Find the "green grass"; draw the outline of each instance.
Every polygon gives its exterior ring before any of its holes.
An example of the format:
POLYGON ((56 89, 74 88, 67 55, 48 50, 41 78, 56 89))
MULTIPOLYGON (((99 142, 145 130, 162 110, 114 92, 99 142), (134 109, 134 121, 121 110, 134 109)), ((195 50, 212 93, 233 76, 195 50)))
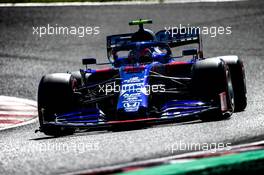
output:
POLYGON ((163 165, 136 171, 134 171, 123 173, 118 174, 121 175, 218 175, 225 174, 223 175, 244 174, 263 174, 264 170, 264 150, 257 151, 251 151, 243 153, 227 155, 218 157, 206 158, 196 160, 189 162, 173 164, 163 165))

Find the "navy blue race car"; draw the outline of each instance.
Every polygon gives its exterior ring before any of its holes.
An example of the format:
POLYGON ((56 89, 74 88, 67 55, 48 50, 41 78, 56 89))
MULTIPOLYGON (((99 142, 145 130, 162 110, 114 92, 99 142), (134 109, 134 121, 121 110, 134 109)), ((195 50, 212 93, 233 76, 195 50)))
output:
POLYGON ((173 29, 160 31, 156 33, 144 28, 143 24, 152 23, 152 20, 139 20, 128 23, 131 25, 139 25, 139 30, 134 33, 107 36, 107 54, 111 67, 104 69, 92 69, 87 66, 91 64, 96 64, 96 58, 86 58, 82 60, 86 68, 76 72, 50 74, 43 76, 40 82, 38 92, 38 107, 40 127, 39 131, 43 132, 47 135, 58 136, 72 134, 77 130, 94 128, 124 126, 142 123, 157 123, 181 121, 198 118, 204 121, 225 119, 230 117, 233 112, 242 111, 247 107, 245 76, 243 64, 238 57, 233 55, 208 58, 203 57, 202 42, 198 28, 193 28, 180 32, 173 29), (175 55, 174 49, 182 50, 180 55, 175 55), (189 48, 195 44, 195 48, 189 48))

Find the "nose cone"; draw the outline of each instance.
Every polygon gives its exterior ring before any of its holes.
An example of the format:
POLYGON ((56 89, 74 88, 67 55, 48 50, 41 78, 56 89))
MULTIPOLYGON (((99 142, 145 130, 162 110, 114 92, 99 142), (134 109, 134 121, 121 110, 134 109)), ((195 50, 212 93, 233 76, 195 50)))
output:
POLYGON ((120 90, 120 94, 119 96, 117 110, 120 116, 129 116, 133 117, 140 116, 144 116, 148 115, 146 114, 148 106, 148 95, 149 95, 147 91, 148 79, 148 75, 149 71, 146 69, 140 70, 139 68, 137 72, 131 72, 124 69, 120 69, 120 76, 122 79, 120 90))

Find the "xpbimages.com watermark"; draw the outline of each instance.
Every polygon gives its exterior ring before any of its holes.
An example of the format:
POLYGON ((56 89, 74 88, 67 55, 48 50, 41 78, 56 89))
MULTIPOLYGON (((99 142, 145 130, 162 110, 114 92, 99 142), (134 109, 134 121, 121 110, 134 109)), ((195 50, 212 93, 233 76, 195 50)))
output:
POLYGON ((218 36, 221 35, 231 35, 232 33, 232 27, 230 26, 209 26, 211 27, 203 26, 191 26, 190 24, 184 25, 180 24, 179 26, 168 26, 164 27, 166 33, 171 35, 173 37, 178 35, 181 34, 181 35, 186 34, 199 34, 197 33, 204 35, 208 35, 213 38, 218 36))
POLYGON ((172 155, 174 153, 175 153, 179 151, 208 151, 212 153, 214 153, 218 151, 231 150, 231 143, 187 143, 180 141, 167 146, 166 149, 170 151, 172 155))
POLYGON ((30 145, 26 146, 20 146, 23 144, 17 144, 13 145, 13 143, 11 141, 6 143, 9 143, 5 145, 0 149, 7 151, 13 152, 13 151, 18 149, 22 152, 44 152, 42 153, 49 152, 56 152, 73 153, 71 152, 79 153, 96 152, 101 150, 101 145, 97 142, 76 143, 66 143, 62 142, 50 143, 41 143, 31 142, 27 143, 30 145))
POLYGON ((96 35, 100 34, 100 27, 98 26, 60 26, 57 24, 53 25, 47 24, 47 26, 33 26, 32 29, 32 34, 40 37, 56 35, 75 36, 81 38, 85 37, 86 36, 96 35))
POLYGON ((120 85, 113 82, 114 83, 110 83, 98 85, 99 91, 99 93, 103 93, 106 95, 113 93, 121 93, 121 95, 125 93, 125 92, 134 93, 144 93, 145 95, 149 95, 152 93, 162 93, 166 91, 165 86, 164 84, 160 84, 146 85, 144 83, 140 83, 126 84, 120 85))

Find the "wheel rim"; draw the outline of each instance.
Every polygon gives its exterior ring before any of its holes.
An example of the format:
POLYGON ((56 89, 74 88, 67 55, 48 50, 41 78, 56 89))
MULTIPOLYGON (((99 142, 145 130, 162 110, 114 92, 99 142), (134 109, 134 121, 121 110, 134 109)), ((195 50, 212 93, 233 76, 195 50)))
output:
POLYGON ((227 82, 227 92, 228 96, 229 106, 232 112, 234 111, 234 106, 235 108, 234 103, 234 95, 232 82, 230 72, 227 68, 226 72, 227 82))

